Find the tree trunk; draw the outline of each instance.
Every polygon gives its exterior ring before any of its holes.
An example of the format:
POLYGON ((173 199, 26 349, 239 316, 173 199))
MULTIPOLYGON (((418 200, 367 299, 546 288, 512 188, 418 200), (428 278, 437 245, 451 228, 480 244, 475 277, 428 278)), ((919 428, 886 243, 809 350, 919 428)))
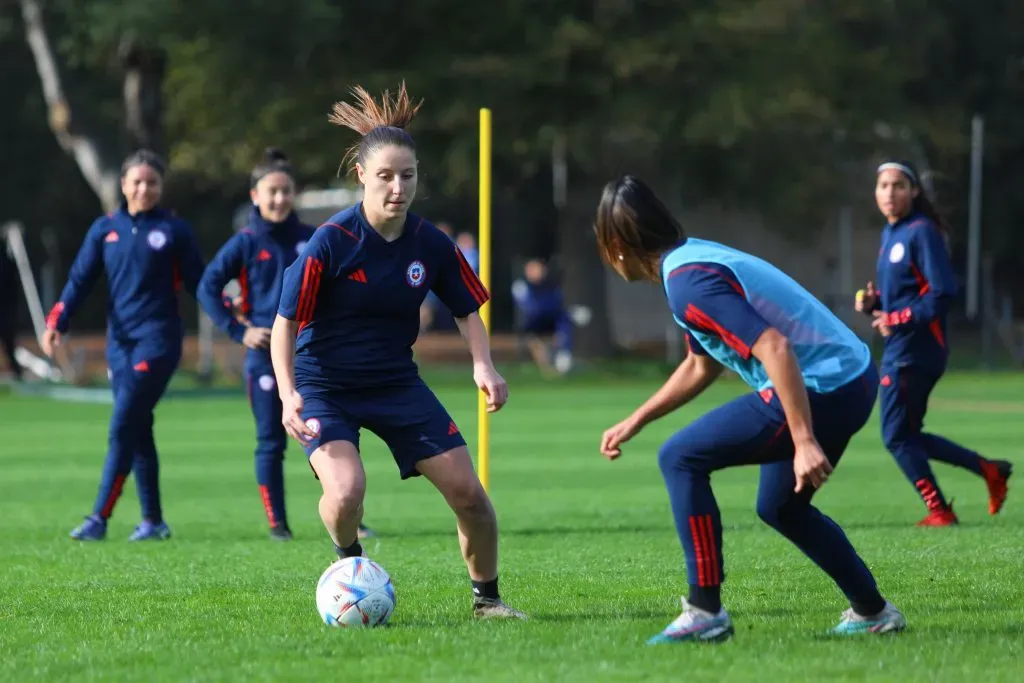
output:
POLYGON ((26 39, 32 53, 48 109, 49 125, 61 147, 75 160, 85 179, 98 197, 105 211, 116 209, 120 201, 119 171, 105 160, 94 138, 77 130, 70 106, 64 92, 54 52, 44 24, 41 7, 36 0, 20 0, 26 33, 26 39))
POLYGON ((126 117, 126 127, 129 137, 129 146, 135 149, 145 148, 166 157, 163 120, 162 86, 166 69, 166 54, 162 49, 146 46, 133 36, 126 36, 122 41, 119 52, 122 66, 125 72, 123 93, 126 117))
MULTIPOLYGON (((45 26, 42 9, 38 0, 20 0, 27 42, 32 53, 48 109, 49 125, 61 147, 74 159, 85 179, 99 199, 105 211, 112 211, 121 204, 120 168, 113 154, 104 152, 97 137, 79 129, 63 88, 55 54, 45 26)), ((132 149, 147 148, 165 156, 166 150, 163 129, 162 85, 166 68, 166 55, 162 50, 145 45, 132 36, 126 36, 120 45, 119 54, 125 72, 123 92, 128 142, 132 149)))

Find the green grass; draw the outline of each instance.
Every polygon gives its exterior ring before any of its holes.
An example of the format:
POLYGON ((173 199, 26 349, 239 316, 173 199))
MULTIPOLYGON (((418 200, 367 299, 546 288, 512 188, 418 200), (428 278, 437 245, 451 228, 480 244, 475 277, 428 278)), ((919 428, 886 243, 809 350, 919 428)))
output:
MULTIPOLYGON (((16 395, 0 395, 0 681, 155 680, 224 681, 362 680, 639 681, 1020 681, 1024 658, 1024 500, 1013 496, 1001 517, 987 516, 985 486, 972 475, 937 464, 940 483, 955 500, 963 525, 954 529, 916 529, 923 507, 879 442, 877 416, 853 442, 835 477, 820 494, 819 506, 843 525, 876 574, 884 593, 905 610, 911 629, 897 637, 833 640, 822 636, 847 605, 825 576, 754 516, 756 467, 717 473, 713 479, 725 526, 726 602, 738 629, 734 640, 720 646, 645 648, 644 641, 676 616, 686 575, 654 453, 674 428, 742 390, 736 382, 724 382, 693 405, 642 432, 619 462, 607 463, 595 451, 600 433, 656 388, 655 376, 636 380, 523 381, 512 386, 512 403, 493 419, 492 493, 502 528, 502 590, 507 600, 533 616, 527 623, 474 623, 469 614, 468 582, 448 509, 423 479, 400 483, 389 455, 375 436, 363 436, 368 482, 367 521, 383 535, 367 549, 393 576, 399 602, 390 628, 356 632, 328 629, 319 622, 313 600, 315 582, 333 556, 316 511, 318 488, 299 449, 291 447, 286 465, 289 510, 296 541, 277 545, 267 539, 252 466, 253 427, 244 397, 166 400, 156 412, 165 508, 176 537, 166 544, 127 544, 139 511, 133 488, 127 488, 103 544, 73 544, 66 534, 91 507, 105 446, 109 406, 65 403, 16 395)), ((1024 431, 1024 378, 1012 375, 960 375, 940 383, 928 425, 994 456, 1017 459, 1024 431)), ((463 382, 437 387, 472 444, 475 440, 475 393, 463 382)))

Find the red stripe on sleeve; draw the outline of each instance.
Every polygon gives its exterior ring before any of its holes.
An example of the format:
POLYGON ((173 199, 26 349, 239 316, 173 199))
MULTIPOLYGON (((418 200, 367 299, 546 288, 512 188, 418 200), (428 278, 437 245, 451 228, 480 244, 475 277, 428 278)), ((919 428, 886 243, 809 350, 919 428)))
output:
POLYGON ((296 317, 300 330, 307 324, 311 322, 321 281, 323 266, 322 262, 312 257, 307 257, 304 272, 296 313, 296 317))
POLYGON ((478 305, 482 305, 490 299, 489 294, 484 286, 460 250, 456 245, 455 249, 460 265, 460 273, 464 284, 478 305))
POLYGON ((247 268, 243 266, 240 271, 238 279, 240 288, 240 297, 242 301, 240 309, 243 315, 247 315, 251 312, 250 293, 250 288, 247 268))
MULTIPOLYGON (((930 284, 927 279, 920 271, 915 264, 911 263, 912 272, 919 287, 919 295, 924 297, 930 290, 930 284)), ((933 336, 936 340, 940 347, 945 348, 946 344, 940 321, 936 319, 929 322, 929 329, 933 336)))
POLYGON ((65 308, 65 304, 59 300, 51 309, 46 319, 46 328, 52 330, 56 330, 58 325, 59 319, 65 308))
POLYGON ((739 338, 729 331, 703 311, 694 305, 688 304, 685 314, 685 321, 705 331, 712 332, 716 334, 745 360, 749 359, 751 352, 750 347, 739 338))

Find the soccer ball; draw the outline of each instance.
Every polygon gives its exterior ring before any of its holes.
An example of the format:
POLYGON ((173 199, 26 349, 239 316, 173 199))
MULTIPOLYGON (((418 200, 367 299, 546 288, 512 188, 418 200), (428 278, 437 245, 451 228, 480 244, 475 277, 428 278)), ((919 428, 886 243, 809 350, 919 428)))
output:
POLYGON ((328 626, 347 628, 377 627, 386 624, 395 607, 395 593, 390 576, 380 565, 364 557, 348 557, 335 562, 326 569, 320 578, 316 590, 316 602, 319 615, 328 626))

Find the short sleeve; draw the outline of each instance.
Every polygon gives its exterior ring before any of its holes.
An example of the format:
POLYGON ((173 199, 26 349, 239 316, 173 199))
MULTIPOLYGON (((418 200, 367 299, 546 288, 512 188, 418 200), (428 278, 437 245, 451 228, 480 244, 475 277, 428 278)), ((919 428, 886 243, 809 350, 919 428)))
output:
POLYGON ((438 275, 433 284, 432 289, 441 301, 451 312, 454 317, 463 318, 480 309, 490 298, 489 293, 459 248, 453 242, 440 247, 439 270, 438 275))
POLYGON ((278 313, 281 317, 304 324, 310 322, 313 318, 320 292, 323 279, 332 277, 338 262, 338 245, 334 244, 335 230, 328 226, 320 228, 314 233, 293 262, 285 271, 283 278, 278 313))
MULTIPOLYGON (((752 347, 760 336, 770 325, 747 301, 743 288, 731 270, 721 264, 709 263, 690 263, 679 267, 670 272, 666 278, 666 291, 673 314, 690 328, 721 339, 743 359, 750 359, 752 347)), ((688 334, 688 342, 692 345, 695 340, 688 334)))

